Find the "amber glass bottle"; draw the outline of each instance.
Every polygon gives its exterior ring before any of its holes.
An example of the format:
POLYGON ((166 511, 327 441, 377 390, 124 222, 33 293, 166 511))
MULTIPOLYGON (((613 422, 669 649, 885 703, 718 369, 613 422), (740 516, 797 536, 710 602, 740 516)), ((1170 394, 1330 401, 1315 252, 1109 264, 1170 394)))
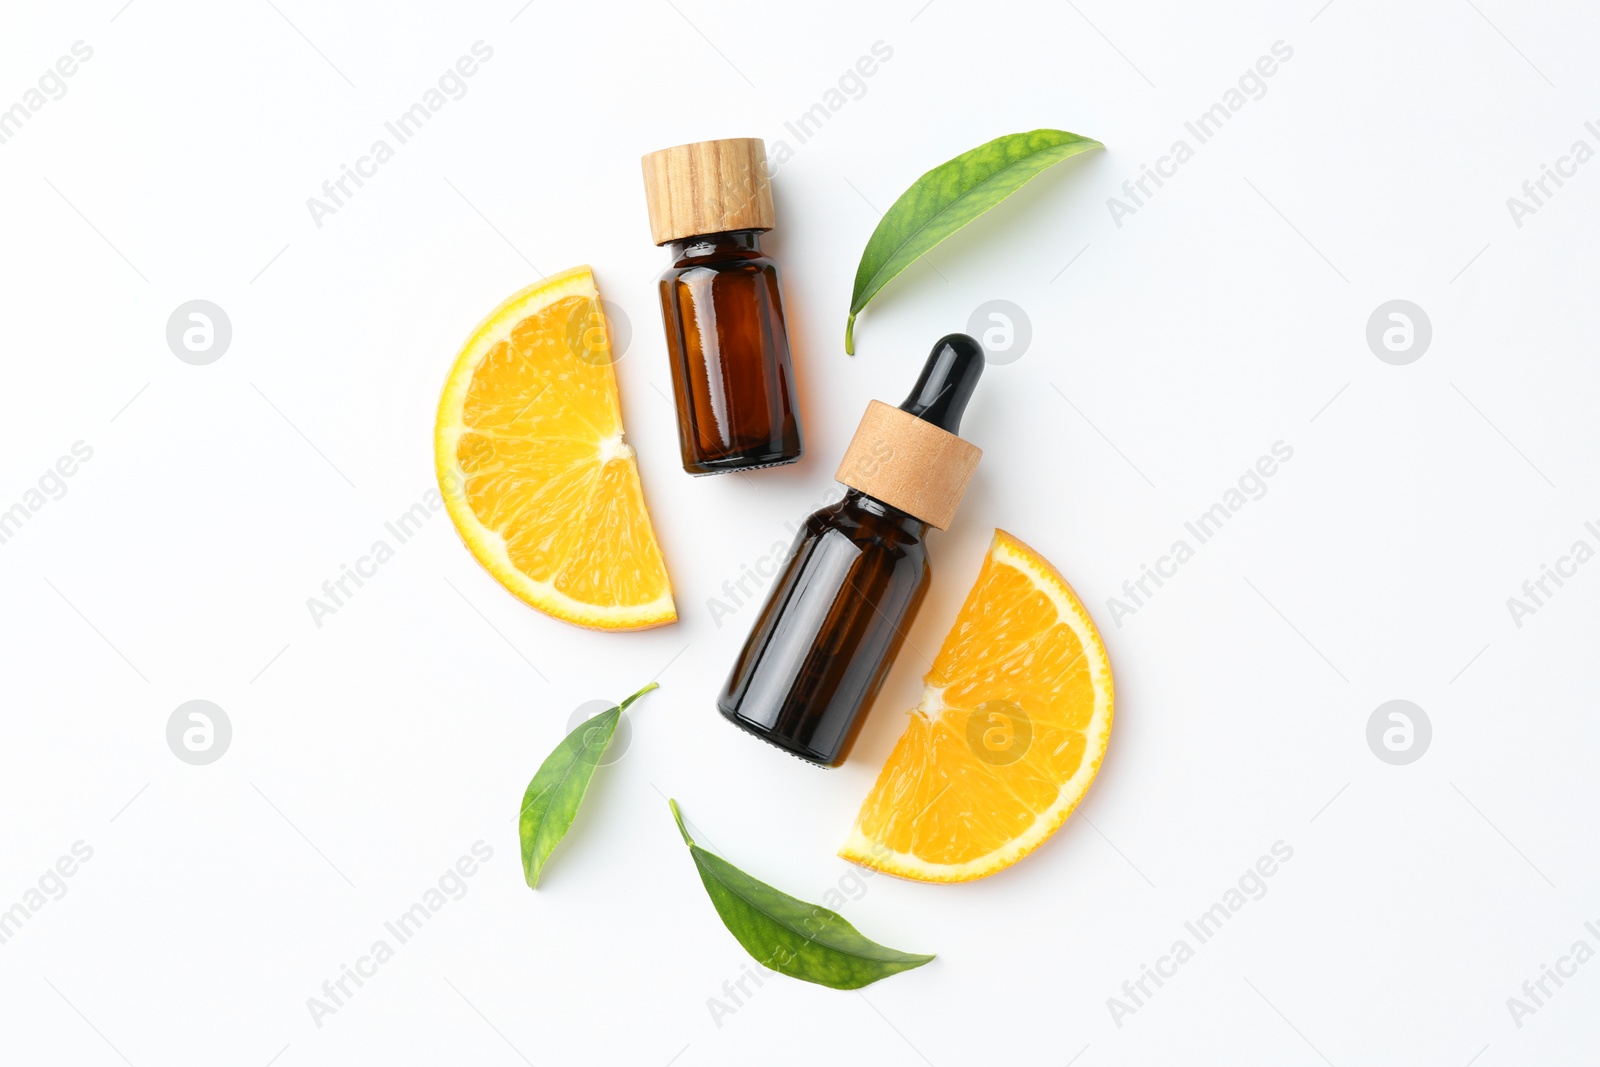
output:
POLYGON ((983 349, 973 338, 955 333, 937 342, 911 394, 898 409, 873 401, 836 475, 850 489, 839 503, 819 510, 805 521, 717 701, 721 714, 744 729, 810 762, 829 767, 843 763, 921 601, 931 576, 926 543, 929 528, 947 528, 981 452, 956 435, 962 414, 984 366, 983 349))
POLYGON ((802 443, 793 374, 776 265, 760 251, 760 234, 773 226, 774 214, 762 141, 748 138, 695 143, 645 155, 643 165, 653 238, 668 247, 674 262, 660 277, 658 285, 677 415, 681 456, 686 472, 701 475, 790 463, 801 457, 802 443))

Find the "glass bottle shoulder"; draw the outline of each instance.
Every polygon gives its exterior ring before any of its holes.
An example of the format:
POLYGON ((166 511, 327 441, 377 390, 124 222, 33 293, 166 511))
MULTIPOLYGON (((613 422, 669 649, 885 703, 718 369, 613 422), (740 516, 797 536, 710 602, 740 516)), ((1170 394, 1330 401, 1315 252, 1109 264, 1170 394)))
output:
POLYGON ((877 546, 886 548, 898 554, 925 560, 928 524, 855 490, 850 490, 841 500, 816 511, 806 520, 805 529, 811 537, 820 537, 830 533, 843 536, 862 550, 877 546))

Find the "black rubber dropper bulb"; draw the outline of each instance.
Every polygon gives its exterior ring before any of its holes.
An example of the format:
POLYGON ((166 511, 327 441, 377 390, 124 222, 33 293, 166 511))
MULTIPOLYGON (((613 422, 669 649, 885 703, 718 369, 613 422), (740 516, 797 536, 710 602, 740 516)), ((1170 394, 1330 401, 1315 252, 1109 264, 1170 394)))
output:
POLYGON ((899 409, 954 434, 959 433, 960 421, 985 366, 984 351, 980 343, 967 334, 953 333, 940 338, 933 347, 912 390, 899 409))
POLYGON ((930 529, 948 527, 981 451, 957 435, 964 410, 984 369, 984 348, 972 337, 955 332, 936 341, 909 395, 898 408, 876 401, 870 404, 835 476, 850 489, 843 499, 807 517, 717 701, 721 714, 744 730, 814 764, 837 767, 845 759, 920 604, 931 576, 926 542, 930 529))

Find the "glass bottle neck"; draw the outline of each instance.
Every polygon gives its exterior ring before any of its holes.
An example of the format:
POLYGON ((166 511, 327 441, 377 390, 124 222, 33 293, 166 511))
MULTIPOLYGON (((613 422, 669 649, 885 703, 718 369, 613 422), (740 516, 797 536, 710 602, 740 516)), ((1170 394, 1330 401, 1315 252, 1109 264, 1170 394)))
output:
POLYGON ((845 503, 859 510, 882 518, 893 523, 910 535, 920 538, 926 535, 930 528, 927 522, 856 489, 852 488, 845 493, 845 503))
POLYGON ((728 258, 750 258, 760 255, 760 230, 738 230, 689 237, 669 242, 666 247, 675 262, 728 258))

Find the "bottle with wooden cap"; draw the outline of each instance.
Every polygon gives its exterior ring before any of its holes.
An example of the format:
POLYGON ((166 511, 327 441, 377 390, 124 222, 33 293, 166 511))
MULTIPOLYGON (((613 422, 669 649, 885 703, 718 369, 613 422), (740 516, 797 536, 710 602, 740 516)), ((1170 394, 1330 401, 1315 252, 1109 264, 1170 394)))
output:
POLYGON ((719 712, 742 728, 810 762, 831 767, 843 763, 931 580, 925 539, 931 526, 943 530, 949 525, 982 452, 957 435, 960 419, 985 364, 982 346, 966 334, 950 334, 936 343, 910 395, 898 408, 872 401, 835 475, 848 489, 842 501, 811 514, 801 529, 718 699, 719 712))
POLYGON ((787 464, 801 457, 802 442, 794 381, 776 265, 761 253, 760 234, 774 227, 774 211, 763 141, 751 137, 687 144, 650 153, 641 160, 651 228, 656 245, 668 245, 674 263, 658 280, 677 413, 681 456, 685 471, 701 475, 787 464))

